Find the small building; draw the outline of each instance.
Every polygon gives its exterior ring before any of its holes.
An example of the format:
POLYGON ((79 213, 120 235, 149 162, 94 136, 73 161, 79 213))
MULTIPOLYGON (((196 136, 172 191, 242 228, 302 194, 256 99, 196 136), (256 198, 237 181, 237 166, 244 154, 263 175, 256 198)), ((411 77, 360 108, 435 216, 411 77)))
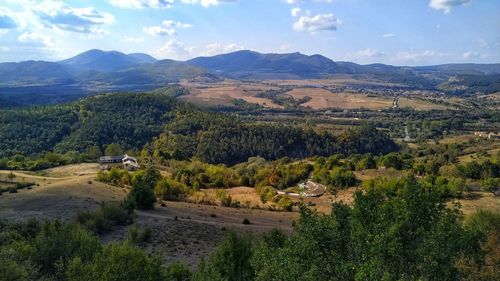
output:
POLYGON ((138 164, 137 159, 126 154, 125 155, 119 156, 103 156, 99 158, 100 169, 103 170, 110 170, 111 168, 115 168, 120 167, 125 169, 129 171, 135 171, 139 169, 140 169, 140 165, 138 164))
POLYGON ((474 135, 481 138, 494 139, 500 139, 500 135, 496 133, 490 132, 474 132, 474 135))
POLYGON ((136 158, 126 155, 123 156, 122 162, 125 169, 131 171, 135 171, 139 169, 140 169, 140 167, 138 163, 136 158))
POLYGON ((123 157, 124 156, 102 156, 101 158, 100 156, 99 163, 102 164, 118 164, 122 163, 123 157))

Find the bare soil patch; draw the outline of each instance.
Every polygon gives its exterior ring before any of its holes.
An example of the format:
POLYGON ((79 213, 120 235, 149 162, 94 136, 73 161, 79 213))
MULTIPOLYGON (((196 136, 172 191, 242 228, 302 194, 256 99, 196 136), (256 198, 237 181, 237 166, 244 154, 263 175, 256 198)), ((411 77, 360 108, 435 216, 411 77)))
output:
POLYGON ((223 81, 219 84, 209 84, 205 85, 184 83, 183 85, 189 88, 190 94, 181 98, 187 101, 201 105, 209 106, 224 105, 232 105, 231 101, 235 99, 242 99, 249 103, 257 104, 269 108, 284 108, 281 106, 274 103, 269 99, 265 98, 256 97, 257 94, 264 91, 278 88, 259 83, 248 83, 223 81))
POLYGON ((415 99, 411 99, 403 97, 399 99, 399 106, 403 108, 408 107, 417 110, 425 111, 426 110, 442 110, 447 109, 450 107, 443 105, 424 100, 415 99))
MULTIPOLYGON (((500 213, 500 197, 495 197, 492 193, 482 192, 472 192, 467 194, 465 198, 456 200, 460 204, 462 212, 466 215, 470 215, 479 210, 486 210, 494 212, 500 213)), ((448 203, 452 205, 452 202, 448 203)))
MULTIPOLYGON (((25 174, 21 172, 15 172, 16 180, 24 179, 28 182, 34 182, 37 184, 30 189, 24 189, 20 190, 16 193, 3 193, 0 197, 0 216, 7 219, 16 220, 23 220, 31 218, 44 219, 51 219, 58 218, 64 220, 68 220, 74 217, 80 210, 92 210, 98 208, 100 203, 104 201, 118 201, 123 199, 126 194, 126 190, 94 181, 94 175, 75 176, 66 178, 58 178, 37 176, 25 174)), ((2 170, 0 173, 5 174, 2 170)))
POLYGON ((387 98, 375 97, 367 97, 369 95, 349 93, 332 93, 326 89, 316 88, 296 88, 291 91, 284 94, 291 96, 295 99, 299 99, 308 96, 312 98, 311 100, 303 104, 303 106, 315 109, 340 108, 345 109, 351 109, 364 107, 375 110, 388 108, 392 106, 392 100, 387 98))
POLYGON ((403 173, 402 172, 392 168, 384 169, 386 168, 382 168, 378 169, 371 169, 353 172, 358 179, 363 181, 370 180, 377 178, 398 179, 403 177, 403 173))

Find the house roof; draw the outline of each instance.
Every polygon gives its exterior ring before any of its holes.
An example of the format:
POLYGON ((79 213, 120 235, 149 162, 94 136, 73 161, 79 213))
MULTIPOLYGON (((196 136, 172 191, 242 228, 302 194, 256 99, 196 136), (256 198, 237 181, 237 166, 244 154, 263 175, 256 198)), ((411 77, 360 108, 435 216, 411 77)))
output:
POLYGON ((98 160, 103 161, 116 161, 120 160, 120 162, 123 158, 123 156, 103 156, 98 160))

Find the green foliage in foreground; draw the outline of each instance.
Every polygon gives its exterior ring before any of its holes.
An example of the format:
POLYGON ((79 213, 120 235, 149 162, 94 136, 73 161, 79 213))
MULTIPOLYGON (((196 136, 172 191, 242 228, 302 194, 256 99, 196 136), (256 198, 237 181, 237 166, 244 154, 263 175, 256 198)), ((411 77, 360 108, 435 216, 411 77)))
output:
POLYGON ((89 211, 79 212, 77 215, 76 220, 78 223, 94 233, 101 234, 111 230, 113 226, 125 226, 131 224, 133 221, 132 210, 128 210, 124 202, 119 203, 117 202, 106 202, 101 204, 101 208, 96 211, 89 211))
POLYGON ((251 239, 231 234, 208 261, 203 261, 198 269, 194 274, 195 280, 256 280, 260 281, 287 280, 466 280, 486 280, 480 276, 500 276, 500 269, 493 264, 499 258, 495 248, 491 246, 497 239, 488 233, 498 233, 498 215, 490 214, 486 216, 480 214, 464 225, 460 222, 458 210, 446 208, 438 191, 421 185, 413 178, 404 178, 398 185, 399 189, 395 192, 389 192, 385 186, 376 186, 365 193, 357 193, 353 207, 336 203, 330 215, 322 215, 303 208, 301 217, 292 234, 288 236, 278 231, 273 231, 265 236, 260 242, 250 243, 251 239), (480 248, 480 243, 487 237, 487 241, 480 248))
MULTIPOLYGON (((45 222, 29 222, 22 224, 12 224, 0 221, 0 281, 15 280, 125 281, 152 280, 191 280, 195 281, 236 280, 262 281, 285 280, 469 280, 496 280, 500 275, 498 246, 500 227, 499 214, 480 212, 461 223, 458 208, 447 209, 438 192, 410 177, 401 180, 394 190, 378 183, 365 192, 356 194, 354 205, 335 204, 331 214, 324 215, 302 208, 300 219, 289 236, 276 230, 269 233, 259 240, 230 233, 209 258, 202 259, 196 271, 191 273, 184 265, 177 263, 165 267, 158 257, 148 255, 129 242, 102 245, 96 236, 77 223, 45 222)), ((143 174, 142 179, 150 178, 143 174)))

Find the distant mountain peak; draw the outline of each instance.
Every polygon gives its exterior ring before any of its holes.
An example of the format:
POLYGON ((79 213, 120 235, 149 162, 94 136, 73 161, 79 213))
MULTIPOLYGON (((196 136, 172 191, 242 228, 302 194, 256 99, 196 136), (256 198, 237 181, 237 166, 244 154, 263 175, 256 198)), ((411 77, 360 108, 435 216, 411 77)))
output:
POLYGON ((92 71, 111 72, 123 70, 145 63, 150 64, 157 62, 156 59, 146 54, 138 53, 129 54, 129 55, 123 53, 115 50, 107 51, 96 49, 92 49, 65 60, 60 61, 57 63, 70 66, 79 71, 92 71))
POLYGON ((158 62, 158 59, 155 58, 148 54, 142 53, 129 53, 128 56, 136 59, 141 61, 145 63, 154 63, 158 62))

